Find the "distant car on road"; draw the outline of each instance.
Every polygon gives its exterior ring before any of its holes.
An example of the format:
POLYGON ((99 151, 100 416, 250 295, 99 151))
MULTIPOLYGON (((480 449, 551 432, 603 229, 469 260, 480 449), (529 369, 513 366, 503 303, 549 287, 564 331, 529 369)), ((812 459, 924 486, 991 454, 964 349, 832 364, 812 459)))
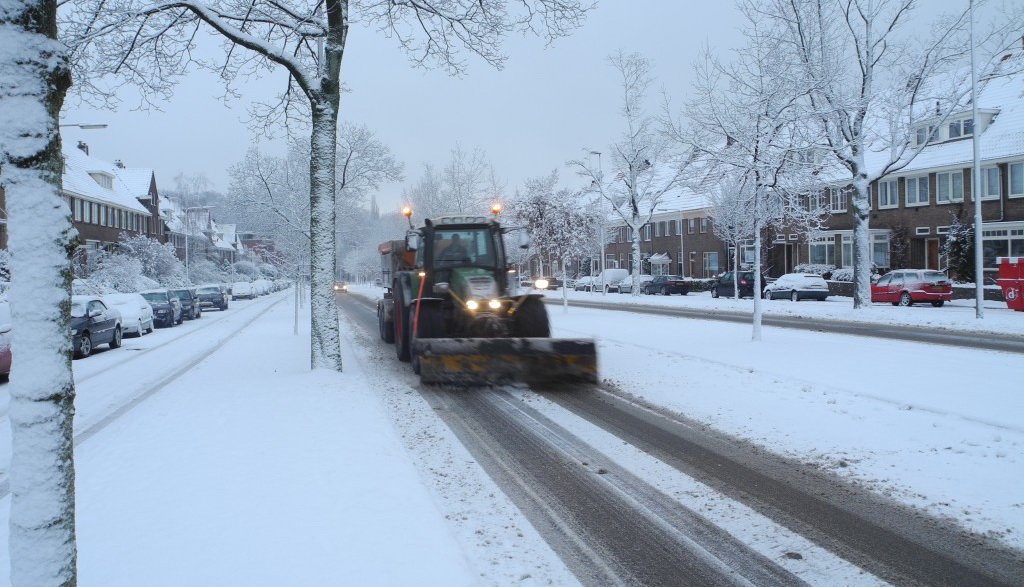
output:
POLYGON ((686 295, 689 293, 690 287, 689 283, 680 276, 676 275, 661 275, 656 276, 644 285, 643 292, 648 295, 652 294, 669 295, 675 294, 686 295))
MULTIPOLYGON (((711 295, 713 298, 724 297, 732 297, 734 294, 733 271, 727 271, 717 278, 713 283, 711 289, 711 295)), ((739 297, 754 297, 754 271, 740 271, 738 277, 739 293, 739 297)), ((762 291, 765 286, 767 280, 762 276, 761 283, 762 291)))
POLYGON ((140 337, 147 332, 151 332, 155 329, 153 308, 145 298, 136 293, 120 293, 116 294, 107 294, 101 297, 102 301, 108 306, 119 311, 122 317, 123 334, 133 334, 140 337))
POLYGON ((243 299, 254 299, 256 296, 256 292, 251 282, 237 282, 232 285, 232 300, 243 299))
POLYGON ((98 296, 86 295, 72 296, 70 325, 75 358, 88 357, 96 346, 102 344, 108 344, 111 349, 120 348, 122 341, 122 319, 120 314, 117 310, 109 308, 98 296))
POLYGON ((190 320, 201 318, 201 308, 196 297, 195 291, 191 288, 173 289, 172 292, 179 300, 181 304, 183 318, 190 320))
POLYGON ((334 293, 348 293, 348 286, 347 282, 343 281, 335 281, 333 288, 334 293))
POLYGON ((889 302, 893 305, 910 306, 916 303, 930 303, 935 307, 941 307, 947 301, 952 299, 952 283, 945 273, 933 270, 911 269, 902 269, 889 272, 881 277, 878 281, 871 285, 872 297, 872 302, 889 302))
POLYGON ((166 327, 170 327, 181 323, 183 319, 180 301, 170 290, 162 289, 141 292, 141 296, 150 304, 153 309, 155 323, 160 326, 166 327))
POLYGON ((228 308, 229 297, 226 286, 213 284, 196 287, 196 294, 200 308, 215 307, 222 311, 228 308))
POLYGON ((825 302, 829 294, 828 284, 819 274, 791 273, 782 276, 765 286, 762 294, 765 299, 787 298, 794 302, 804 299, 811 299, 825 302))
POLYGON ((533 287, 536 289, 542 289, 556 291, 560 289, 563 285, 563 283, 560 279, 552 277, 539 277, 533 281, 533 287), (546 283, 544 288, 538 286, 542 283, 546 283))
MULTIPOLYGON (((618 293, 630 293, 634 290, 633 281, 633 276, 629 274, 619 285, 618 293)), ((644 291, 643 286, 653 279, 653 276, 645 274, 639 276, 637 289, 642 292, 644 291)))

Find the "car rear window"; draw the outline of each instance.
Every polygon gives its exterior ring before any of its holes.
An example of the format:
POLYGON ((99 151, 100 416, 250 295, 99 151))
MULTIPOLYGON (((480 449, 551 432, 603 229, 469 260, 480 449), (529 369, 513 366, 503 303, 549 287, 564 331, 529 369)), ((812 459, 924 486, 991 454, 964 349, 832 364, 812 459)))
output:
POLYGON ((936 271, 925 271, 923 275, 924 281, 931 283, 939 283, 943 282, 948 281, 948 277, 944 273, 936 271))
POLYGON ((203 287, 198 289, 197 292, 202 294, 215 293, 220 293, 220 288, 213 286, 209 287, 203 287))

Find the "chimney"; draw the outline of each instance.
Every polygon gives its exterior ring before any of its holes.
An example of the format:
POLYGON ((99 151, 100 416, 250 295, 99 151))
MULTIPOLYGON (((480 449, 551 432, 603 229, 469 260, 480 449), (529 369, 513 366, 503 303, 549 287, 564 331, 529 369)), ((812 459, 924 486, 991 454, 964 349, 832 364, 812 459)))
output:
POLYGON ((78 141, 77 147, 81 150, 87 155, 89 155, 89 148, 87 144, 83 141, 79 140, 81 141, 78 141))
POLYGON ((114 161, 114 165, 118 168, 120 169, 124 169, 125 167, 122 161, 123 160, 118 159, 114 161))

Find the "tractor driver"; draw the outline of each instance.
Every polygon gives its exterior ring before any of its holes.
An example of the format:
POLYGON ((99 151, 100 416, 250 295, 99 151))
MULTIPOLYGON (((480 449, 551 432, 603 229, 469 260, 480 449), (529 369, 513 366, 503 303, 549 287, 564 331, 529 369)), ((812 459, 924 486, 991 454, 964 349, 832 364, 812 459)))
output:
POLYGON ((461 243, 461 238, 459 234, 454 234, 451 238, 450 243, 437 257, 438 261, 461 262, 459 261, 469 260, 469 253, 465 246, 461 243))

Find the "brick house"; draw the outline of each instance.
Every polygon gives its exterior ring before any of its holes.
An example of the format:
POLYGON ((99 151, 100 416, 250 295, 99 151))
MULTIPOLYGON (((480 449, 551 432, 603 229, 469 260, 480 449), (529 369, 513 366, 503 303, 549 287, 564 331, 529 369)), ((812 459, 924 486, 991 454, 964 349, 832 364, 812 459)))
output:
MULTIPOLYGON (((948 265, 940 252, 954 217, 967 224, 974 224, 974 203, 972 191, 972 112, 967 109, 939 121, 924 119, 915 124, 915 143, 928 143, 909 166, 870 185, 870 247, 873 264, 880 270, 905 267, 943 269, 948 265)), ((1024 74, 983 81, 978 97, 981 146, 981 187, 983 254, 986 276, 995 274, 997 256, 1024 256, 1024 74)), ((668 265, 643 266, 654 273, 672 273, 705 278, 731 267, 729 247, 714 236, 706 198, 680 188, 667 196, 642 232, 642 251, 645 258, 668 259, 668 265)), ((853 216, 847 184, 837 180, 819 194, 830 213, 825 230, 810 240, 796 232, 778 231, 765 235, 764 264, 770 277, 793 271, 797 264, 812 263, 841 267, 852 265, 853 216)), ((613 237, 606 249, 608 263, 629 269, 630 243, 621 221, 611 223, 613 237)), ((881 167, 881 154, 870 153, 866 164, 881 167)), ((752 245, 744 247, 742 265, 752 262, 752 245)))

